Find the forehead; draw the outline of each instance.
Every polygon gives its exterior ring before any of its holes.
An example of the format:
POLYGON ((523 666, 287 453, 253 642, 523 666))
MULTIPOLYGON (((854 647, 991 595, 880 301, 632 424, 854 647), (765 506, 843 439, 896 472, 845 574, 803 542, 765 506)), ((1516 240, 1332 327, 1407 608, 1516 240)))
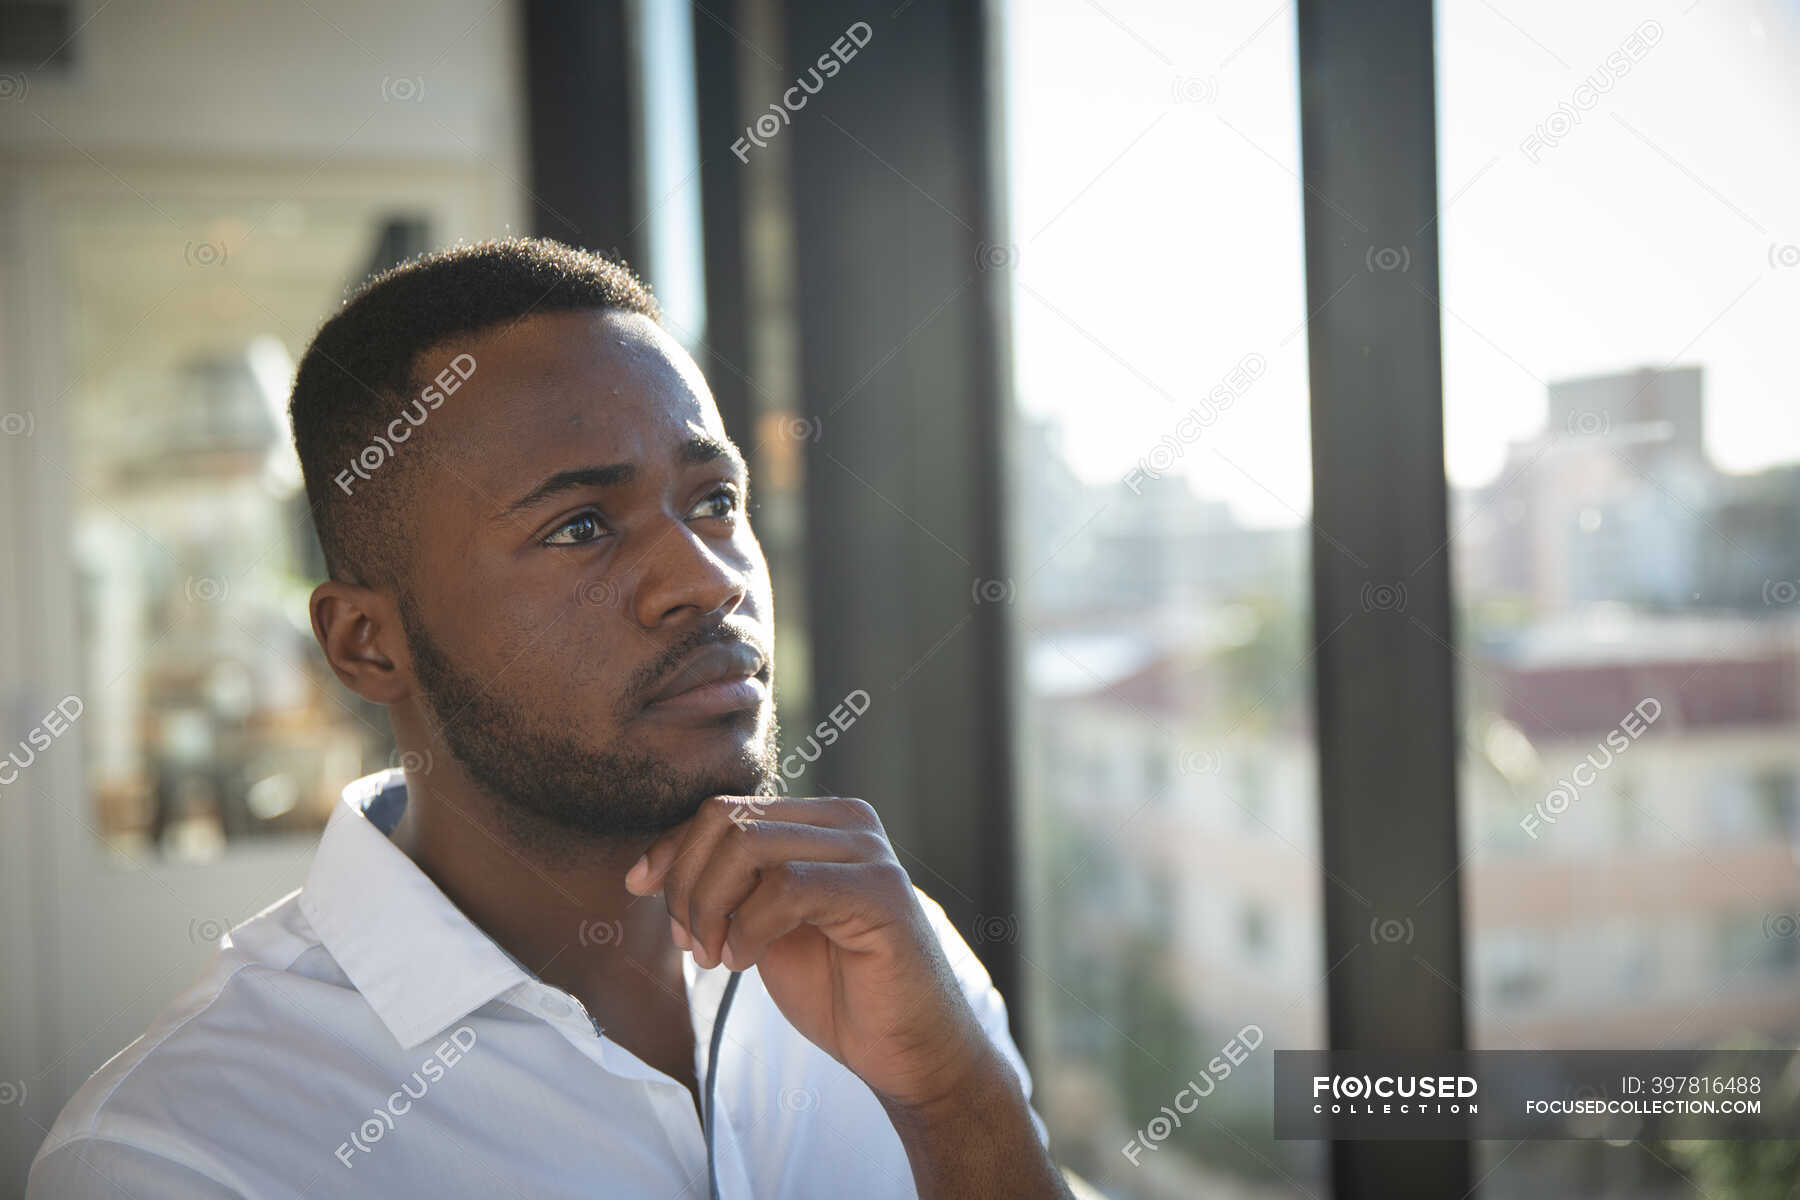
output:
POLYGON ((674 448, 699 432, 724 439, 723 425, 707 385, 692 360, 662 327, 638 314, 585 310, 536 315, 469 337, 450 340, 423 353, 415 365, 415 383, 423 389, 460 354, 469 355, 446 381, 468 376, 429 416, 421 430, 452 467, 491 500, 508 500, 543 477, 560 470, 624 461, 654 466, 673 458, 674 448))

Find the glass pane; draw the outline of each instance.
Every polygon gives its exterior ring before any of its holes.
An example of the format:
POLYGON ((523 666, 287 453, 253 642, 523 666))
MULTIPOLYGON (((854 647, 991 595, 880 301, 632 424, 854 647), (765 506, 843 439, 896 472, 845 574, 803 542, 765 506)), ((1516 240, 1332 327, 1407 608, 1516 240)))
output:
MULTIPOLYGON (((1466 734, 1462 778, 1473 1042, 1481 1047, 1664 1048, 1800 1043, 1800 806, 1800 412, 1793 403, 1792 341, 1800 302, 1800 160, 1788 149, 1800 141, 1800 11, 1776 2, 1658 8, 1622 3, 1448 0, 1439 7, 1444 363, 1466 734)), ((1753 1197, 1789 1195, 1797 1170, 1791 1150, 1750 1154, 1745 1144, 1534 1143, 1477 1145, 1483 1196, 1753 1197)))
POLYGON ((1274 1049, 1322 1045, 1324 978, 1308 667, 1311 646, 1305 528, 1310 505, 1294 30, 1290 13, 1138 0, 1100 5, 1022 2, 1006 5, 1012 245, 986 247, 981 266, 1010 276, 1018 398, 1010 495, 1022 679, 1022 845, 1028 921, 991 934, 1022 939, 1036 1096, 1059 1158, 1109 1196, 1245 1198, 1323 1194, 1321 1145, 1272 1142, 1268 1104, 1274 1049))
POLYGON ((87 764, 98 834, 118 850, 207 858, 235 839, 321 828, 343 781, 390 763, 386 722, 346 693, 324 668, 308 624, 307 597, 322 571, 284 412, 295 360, 320 320, 379 257, 423 248, 423 223, 351 201, 292 200, 274 186, 263 197, 222 200, 183 194, 138 195, 114 189, 60 207, 53 239, 67 289, 73 470, 72 552, 79 584, 87 764), (176 244, 171 228, 204 231, 200 240, 176 244))

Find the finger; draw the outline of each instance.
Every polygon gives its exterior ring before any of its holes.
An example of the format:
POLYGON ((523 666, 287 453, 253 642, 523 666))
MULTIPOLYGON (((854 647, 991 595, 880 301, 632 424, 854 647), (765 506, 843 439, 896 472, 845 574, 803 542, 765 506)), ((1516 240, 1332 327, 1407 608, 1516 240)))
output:
POLYGON ((704 805, 694 816, 660 834, 650 845, 626 873, 624 883, 627 890, 640 897, 656 894, 662 888, 664 876, 677 861, 689 853, 697 839, 708 840, 721 832, 710 820, 705 820, 706 810, 704 805))
POLYGON ((873 948, 869 936, 896 923, 919 917, 909 878, 898 862, 891 859, 845 863, 792 860, 765 870, 755 890, 738 905, 730 920, 720 960, 731 969, 741 970, 755 964, 772 943, 806 924, 817 928, 834 943, 854 952, 873 948))
POLYGON ((865 801, 852 797, 711 796, 691 819, 660 835, 626 874, 625 887, 637 896, 655 894, 672 866, 696 852, 703 854, 725 830, 758 821, 811 824, 825 827, 881 829, 879 818, 865 801))
POLYGON ((665 878, 664 897, 693 940, 696 960, 703 968, 717 964, 733 910, 755 889, 764 871, 790 861, 851 862, 876 861, 893 857, 886 839, 870 831, 773 822, 752 822, 717 839, 706 862, 693 861, 691 874, 682 866, 665 878))

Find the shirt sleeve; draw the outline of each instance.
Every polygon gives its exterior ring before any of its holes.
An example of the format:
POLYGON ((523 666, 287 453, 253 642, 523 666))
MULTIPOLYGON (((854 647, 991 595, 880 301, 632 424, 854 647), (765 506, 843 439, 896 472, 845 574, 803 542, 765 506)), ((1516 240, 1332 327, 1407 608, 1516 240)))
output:
POLYGON ((62 1144, 36 1161, 30 1172, 24 1200, 245 1200, 239 1193, 190 1168, 155 1153, 124 1142, 95 1137, 80 1137, 62 1144))
POLYGON ((943 950, 962 987, 965 996, 989 1039, 1013 1068, 1019 1079, 1031 1119, 1041 1141, 1047 1148, 1049 1143, 1047 1126, 1031 1104, 1032 1082, 1028 1069, 1010 1033, 1005 1001, 985 967, 967 944, 939 904, 915 885, 914 891, 936 934, 943 950))

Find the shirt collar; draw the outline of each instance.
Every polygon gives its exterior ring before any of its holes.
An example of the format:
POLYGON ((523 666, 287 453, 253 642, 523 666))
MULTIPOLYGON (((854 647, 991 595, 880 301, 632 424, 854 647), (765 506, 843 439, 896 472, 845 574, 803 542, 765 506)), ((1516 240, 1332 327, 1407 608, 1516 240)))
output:
POLYGON ((404 1050, 421 1044, 471 1012, 529 979, 525 970, 460 911, 388 837, 407 799, 403 770, 394 767, 350 782, 329 818, 298 903, 329 952, 404 1050))

